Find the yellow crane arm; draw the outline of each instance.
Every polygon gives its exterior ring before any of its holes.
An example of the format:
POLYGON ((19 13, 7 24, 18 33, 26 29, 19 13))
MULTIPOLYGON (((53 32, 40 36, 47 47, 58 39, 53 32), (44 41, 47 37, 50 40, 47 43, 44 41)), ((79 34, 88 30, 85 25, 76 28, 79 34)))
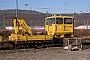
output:
POLYGON ((32 36, 32 33, 30 29, 24 20, 25 19, 19 18, 15 18, 13 19, 15 32, 17 35, 19 32, 19 27, 21 27, 24 33, 32 36))

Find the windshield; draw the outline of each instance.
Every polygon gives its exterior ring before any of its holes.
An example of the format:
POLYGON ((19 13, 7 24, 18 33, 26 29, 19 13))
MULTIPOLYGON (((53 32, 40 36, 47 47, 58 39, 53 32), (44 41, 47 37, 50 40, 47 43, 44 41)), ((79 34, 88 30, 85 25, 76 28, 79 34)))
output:
POLYGON ((52 18, 48 18, 46 21, 46 25, 50 24, 54 24, 54 20, 56 19, 52 18))
POLYGON ((72 18, 64 18, 64 24, 72 24, 72 18))

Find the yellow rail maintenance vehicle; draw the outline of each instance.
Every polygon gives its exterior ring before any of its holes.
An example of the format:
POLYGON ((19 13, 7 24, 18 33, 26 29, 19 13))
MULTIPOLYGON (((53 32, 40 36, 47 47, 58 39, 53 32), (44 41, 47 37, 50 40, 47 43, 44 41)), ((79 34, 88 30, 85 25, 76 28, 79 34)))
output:
POLYGON ((48 44, 53 44, 51 45, 58 44, 62 44, 63 40, 62 39, 66 37, 73 37, 74 36, 73 33, 73 29, 74 31, 73 27, 74 23, 73 24, 74 20, 73 22, 74 18, 74 16, 60 16, 62 15, 58 16, 56 16, 55 14, 49 17, 45 18, 45 28, 46 34, 44 35, 34 35, 33 33, 28 26, 24 20, 25 19, 19 18, 15 18, 13 19, 14 25, 15 33, 11 34, 11 36, 9 36, 9 44, 13 45, 15 47, 20 47, 18 48, 23 47, 35 46, 39 46, 43 45, 44 46, 48 44))

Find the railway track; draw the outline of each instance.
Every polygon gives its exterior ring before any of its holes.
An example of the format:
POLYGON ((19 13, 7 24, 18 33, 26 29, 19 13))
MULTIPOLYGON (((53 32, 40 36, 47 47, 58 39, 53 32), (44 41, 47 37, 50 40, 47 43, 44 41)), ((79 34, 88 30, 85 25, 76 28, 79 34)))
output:
MULTIPOLYGON (((27 47, 17 48, 16 49, 13 45, 9 44, 8 40, 2 40, 4 41, 0 43, 0 50, 4 50, 2 51, 6 50, 10 51, 8 50, 17 50, 21 49, 19 50, 28 49, 33 49, 31 48, 35 49, 40 48, 41 49, 47 47, 55 47, 59 46, 60 48, 60 45, 58 45, 56 46, 52 44, 48 44, 39 46, 27 47)), ((90 47, 90 38, 86 38, 82 39, 82 43, 84 47, 84 45, 86 45, 90 47)), ((85 46, 85 47, 86 47, 87 46, 85 46)))
POLYGON ((34 48, 28 48, 22 49, 18 49, 6 50, 0 50, 0 54, 13 54, 13 53, 17 54, 21 52, 21 53, 24 52, 29 52, 34 53, 40 51, 47 51, 54 50, 55 48, 55 50, 59 49, 62 50, 64 48, 60 47, 45 47, 47 48, 42 48, 38 49, 34 48))
MULTIPOLYGON (((0 49, 0 54, 15 54, 22 53, 26 52, 35 53, 39 51, 48 51, 55 50, 66 51, 62 49, 64 48, 62 47, 58 47, 54 46, 56 47, 53 46, 52 47, 48 47, 40 48, 29 48, 17 49, 10 49, 6 48, 0 49)), ((90 46, 85 46, 84 45, 83 50, 90 48, 90 46)))

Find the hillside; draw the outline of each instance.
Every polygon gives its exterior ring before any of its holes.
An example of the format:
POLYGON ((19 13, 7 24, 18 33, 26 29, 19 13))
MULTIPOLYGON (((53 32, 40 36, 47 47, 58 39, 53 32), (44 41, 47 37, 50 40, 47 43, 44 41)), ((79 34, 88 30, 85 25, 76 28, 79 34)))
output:
MULTIPOLYGON (((47 15, 47 14, 41 12, 35 11, 35 10, 20 10, 18 11, 18 17, 25 19, 26 23, 30 26, 31 25, 31 26, 44 26, 44 20, 47 15)), ((15 13, 17 12, 14 9, 13 10, 2 10, 0 13, 2 14, 0 15, 0 20, 1 20, 1 22, 0 25, 2 25, 2 22, 3 22, 3 25, 5 25, 5 26, 12 26, 13 25, 12 18, 14 18, 17 15, 15 13)), ((90 13, 81 13, 81 14, 79 14, 77 13, 75 14, 75 26, 84 25, 84 24, 87 24, 87 21, 88 21, 88 25, 90 24, 90 13)), ((63 14, 63 15, 68 15, 68 14, 63 14)), ((72 15, 72 14, 69 14, 69 15, 72 15)), ((50 14, 48 14, 49 16, 50 14)), ((60 14, 59 15, 60 15, 60 14)), ((62 14, 61 14, 62 15, 62 14)))

